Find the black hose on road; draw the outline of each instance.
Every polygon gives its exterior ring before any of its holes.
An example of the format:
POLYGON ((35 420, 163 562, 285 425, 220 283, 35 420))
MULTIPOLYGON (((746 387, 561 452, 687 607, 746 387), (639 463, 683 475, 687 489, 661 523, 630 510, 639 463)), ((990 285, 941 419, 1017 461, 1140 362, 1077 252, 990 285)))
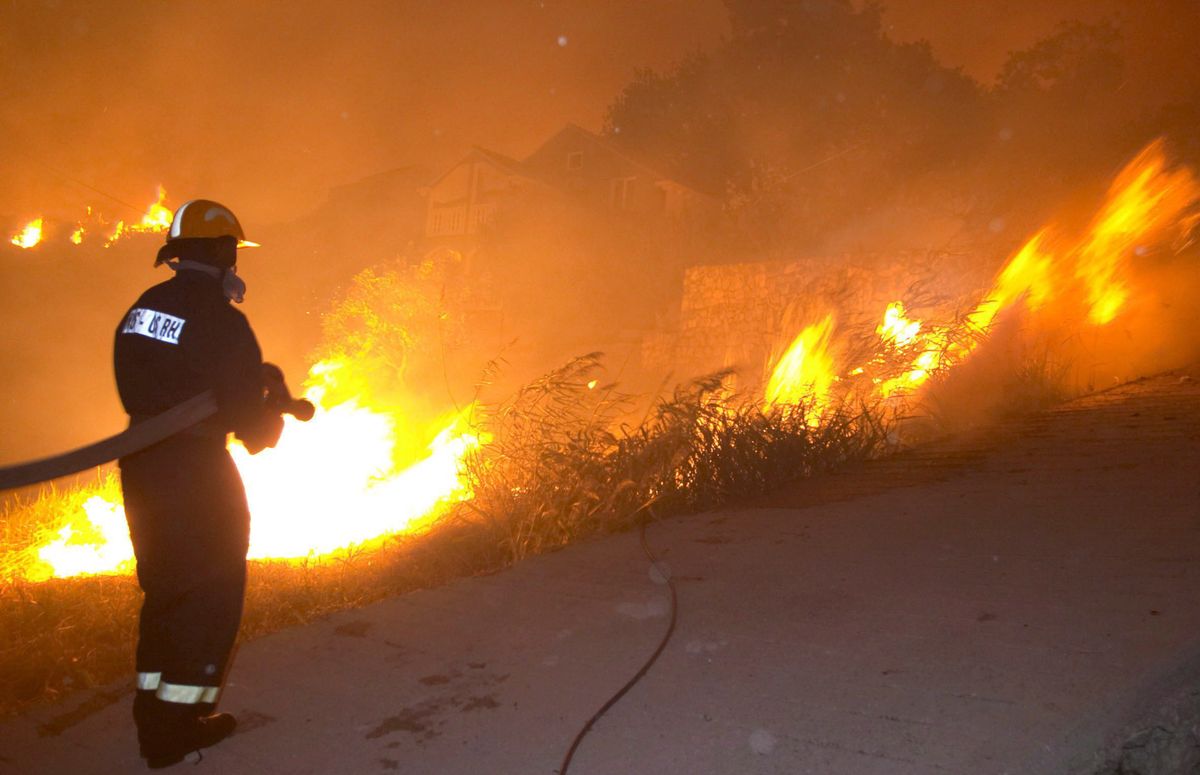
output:
POLYGON ((611 697, 592 715, 575 736, 558 770, 558 775, 566 775, 577 748, 596 722, 622 698, 648 671, 662 653, 673 635, 676 626, 678 606, 676 586, 669 569, 664 569, 649 547, 646 538, 646 527, 648 520, 642 519, 640 526, 640 539, 641 547, 655 569, 668 585, 671 599, 669 624, 656 649, 638 671, 611 697))

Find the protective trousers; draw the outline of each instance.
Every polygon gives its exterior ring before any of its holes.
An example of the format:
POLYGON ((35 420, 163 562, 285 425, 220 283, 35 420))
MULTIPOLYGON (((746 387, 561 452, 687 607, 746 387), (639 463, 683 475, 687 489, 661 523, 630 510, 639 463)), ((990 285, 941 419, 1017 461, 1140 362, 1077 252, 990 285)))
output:
MULTIPOLYGON (((137 563, 137 577, 144 593, 136 658, 141 715, 162 702, 175 707, 158 711, 157 716, 190 715, 183 706, 190 706, 201 716, 216 703, 240 623, 244 598, 250 518, 244 488, 237 470, 225 447, 225 437, 189 435, 185 432, 120 461, 126 514, 137 563), (158 702, 147 704, 152 691, 158 702)), ((139 733, 151 731, 157 720, 138 719, 139 733)))

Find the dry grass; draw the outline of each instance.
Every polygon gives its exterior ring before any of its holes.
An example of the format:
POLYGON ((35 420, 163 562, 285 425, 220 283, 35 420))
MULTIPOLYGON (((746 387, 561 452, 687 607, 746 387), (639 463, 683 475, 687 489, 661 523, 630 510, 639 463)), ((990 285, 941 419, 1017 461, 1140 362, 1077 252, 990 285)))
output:
MULTIPOLYGON (((141 593, 132 575, 88 577, 32 582, 17 579, 0 583, 0 624, 5 636, 0 651, 0 716, 34 704, 58 699, 78 689, 101 686, 131 672, 141 593)), ((391 538, 373 549, 300 562, 250 562, 243 640, 311 621, 338 610, 360 606, 381 598, 439 584, 454 578, 497 569, 504 563, 500 550, 488 552, 473 535, 468 543, 449 523, 445 528, 437 525, 424 535, 391 538)))
POLYGON ((460 516, 491 530, 511 561, 569 543, 584 535, 628 527, 651 505, 659 516, 707 509, 736 497, 752 495, 850 460, 874 455, 883 449, 887 428, 869 407, 834 412, 817 428, 808 427, 803 406, 784 406, 765 411, 757 402, 739 402, 724 394, 720 373, 685 385, 660 402, 636 426, 621 423, 633 399, 597 382, 600 366, 595 354, 577 359, 521 390, 513 400, 492 410, 482 422, 496 437, 467 464, 476 497, 462 507, 460 516))
MULTIPOLYGON (((423 533, 388 538, 369 548, 303 562, 251 562, 243 639, 314 620, 329 613, 467 575, 487 573, 587 536, 631 527, 652 506, 656 515, 680 514, 713 507, 730 499, 755 494, 842 463, 878 454, 884 447, 888 429, 873 406, 843 407, 814 429, 805 422, 805 407, 787 406, 765 411, 755 402, 741 403, 723 392, 721 374, 683 385, 636 420, 628 419, 636 401, 611 385, 599 385, 599 356, 579 358, 522 389, 508 402, 481 410, 475 422, 493 438, 465 466, 475 497, 455 506, 423 533)), ((0 583, 0 626, 6 636, 0 650, 0 713, 12 713, 37 702, 57 699, 74 690, 106 684, 131 671, 140 593, 132 576, 114 576, 33 582, 11 579, 0 583)), ((53 492, 4 513, 1 557, 6 565, 27 561, 29 548, 61 522, 64 510, 83 494, 53 492)))
POLYGON ((1075 361, 1068 348, 1044 338, 1026 338, 1020 330, 1002 331, 979 335, 976 350, 970 358, 951 363, 931 375, 915 406, 926 426, 924 436, 936 437, 1004 423, 1020 416, 1048 409, 1085 391, 1071 382, 1075 361))

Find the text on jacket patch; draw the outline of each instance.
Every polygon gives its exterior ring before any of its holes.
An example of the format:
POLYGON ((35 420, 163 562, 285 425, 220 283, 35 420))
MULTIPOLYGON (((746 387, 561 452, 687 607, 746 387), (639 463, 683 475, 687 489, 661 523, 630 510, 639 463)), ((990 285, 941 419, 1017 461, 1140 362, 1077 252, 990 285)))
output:
POLYGON ((141 308, 132 308, 122 328, 122 334, 136 333, 160 341, 178 345, 180 334, 185 323, 184 319, 153 310, 141 308))

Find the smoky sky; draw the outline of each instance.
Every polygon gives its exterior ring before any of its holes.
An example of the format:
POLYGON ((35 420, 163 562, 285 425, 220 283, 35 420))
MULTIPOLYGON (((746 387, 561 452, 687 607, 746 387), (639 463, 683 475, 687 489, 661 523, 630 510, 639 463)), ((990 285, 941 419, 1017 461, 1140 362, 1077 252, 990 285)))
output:
MULTIPOLYGON (((111 219, 136 215, 109 196, 142 210, 163 183, 171 206, 192 197, 216 198, 236 210, 252 239, 262 224, 294 224, 320 207, 329 189, 393 168, 413 165, 437 174, 476 144, 521 158, 570 121, 598 131, 608 107, 640 68, 667 70, 692 52, 718 49, 730 30, 725 4, 720 0, 370 0, 247 3, 234 0, 9 0, 0 4, 0 232, 5 236, 36 215, 70 224, 91 204, 111 219)), ((106 253, 93 242, 74 252, 59 235, 37 251, 6 250, 0 272, 0 302, 6 309, 0 345, 0 422, 20 454, 46 454, 93 439, 121 422, 108 364, 111 328, 140 286, 160 279, 131 246, 106 253), (87 262, 115 263, 132 262, 111 275, 122 280, 98 289, 87 262), (41 310, 69 309, 72 325, 62 325, 41 310), (68 362, 76 372, 70 381, 61 378, 68 362)), ((1113 19, 1120 27, 1131 88, 1156 90, 1155 101, 1196 85, 1197 0, 979 0, 882 0, 884 28, 896 42, 927 41, 938 60, 990 85, 1010 52, 1030 47, 1065 21, 1113 19)), ((296 329, 252 311, 274 358, 280 358, 280 331, 296 329)), ((249 307, 258 304, 267 279, 252 266, 249 307)), ((328 245, 299 246, 323 262, 328 245)), ((298 335, 291 361, 299 368, 303 343, 298 335)))
MULTIPOLYGON (((259 3, 218 0, 150 3, 15 0, 0 7, 0 218, 16 222, 39 214, 70 221, 87 205, 99 205, 115 218, 134 214, 84 185, 141 208, 153 199, 156 183, 167 185, 170 204, 198 195, 230 202, 247 221, 285 221, 317 205, 330 187, 398 166, 417 165, 437 170, 477 143, 520 157, 568 121, 598 129, 606 107, 638 68, 666 69, 689 53, 717 46, 729 27, 721 0, 433 0, 259 3)), ((886 0, 885 25, 897 41, 929 40, 938 58, 987 83, 1010 51, 1028 46, 1066 19, 1092 20, 1122 13, 1136 21, 1155 14, 1128 0, 1002 0, 966 4, 955 0, 886 0)))
POLYGON ((1195 83, 1196 34, 1200 29, 1200 4, 1192 0, 980 0, 972 3, 955 0, 884 0, 884 27, 895 41, 928 40, 937 58, 950 67, 959 67, 983 84, 991 84, 1009 54, 1020 51, 1053 33, 1062 23, 1077 21, 1090 24, 1110 23, 1120 32, 1121 53, 1128 69, 1128 82, 1153 92, 1145 95, 1150 103, 1176 99, 1195 83))
POLYGON ((152 201, 157 182, 182 197, 201 195, 232 203, 247 220, 283 220, 318 203, 328 188, 386 169, 413 164, 437 168, 478 143, 520 156, 568 121, 597 127, 605 107, 639 67, 664 68, 691 51, 717 44, 726 27, 724 7, 713 1, 600 2, 421 0, 398 2, 244 3, 233 0, 139 3, 16 0, 0 10, 0 215, 73 217, 84 204, 114 205, 78 184, 86 183, 134 205, 152 201))
POLYGON ((1033 42, 1051 33, 1058 24, 1070 20, 1092 23, 1113 17, 1132 4, 1121 0, 1054 0, 1050 2, 1031 2, 1027 0, 985 0, 981 2, 953 2, 922 0, 888 0, 885 4, 884 27, 892 38, 899 41, 929 40, 938 59, 951 67, 962 67, 965 72, 983 83, 988 83, 994 78, 1009 53, 1028 47, 1033 42))

